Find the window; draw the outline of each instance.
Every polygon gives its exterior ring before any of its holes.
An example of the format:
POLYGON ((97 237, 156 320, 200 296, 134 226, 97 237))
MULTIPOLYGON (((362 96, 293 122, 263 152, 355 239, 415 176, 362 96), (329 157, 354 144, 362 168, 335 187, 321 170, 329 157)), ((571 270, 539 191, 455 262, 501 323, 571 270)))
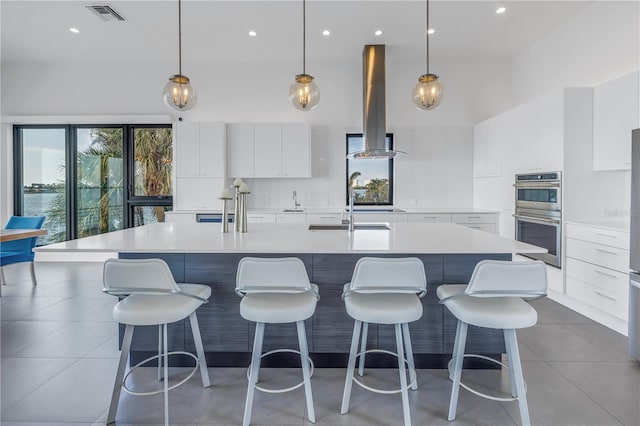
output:
MULTIPOLYGON (((393 205, 393 158, 373 159, 356 159, 348 158, 346 161, 346 186, 348 189, 350 179, 353 175, 354 182, 354 205, 393 205)), ((346 141, 347 154, 365 150, 363 134, 346 134, 346 141)), ((391 151, 393 148, 393 134, 387 134, 385 147, 391 151)), ((347 188, 347 193, 346 204, 349 203, 347 188)))
POLYGON ((44 244, 93 235, 164 220, 164 213, 172 208, 172 125, 113 125, 99 126, 71 125, 67 126, 14 126, 14 168, 16 172, 14 198, 14 214, 19 215, 46 215, 46 220, 43 228, 49 230, 48 235, 38 243, 44 244))

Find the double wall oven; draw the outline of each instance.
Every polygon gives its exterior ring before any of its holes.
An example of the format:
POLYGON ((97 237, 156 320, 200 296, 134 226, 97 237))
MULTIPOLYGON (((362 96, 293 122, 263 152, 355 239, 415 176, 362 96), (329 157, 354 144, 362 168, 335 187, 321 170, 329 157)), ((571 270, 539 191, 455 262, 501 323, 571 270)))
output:
POLYGON ((517 174, 515 178, 515 232, 516 240, 545 248, 549 251, 544 254, 527 254, 528 257, 541 260, 556 267, 561 267, 562 217, 562 185, 561 172, 546 172, 548 173, 517 174))

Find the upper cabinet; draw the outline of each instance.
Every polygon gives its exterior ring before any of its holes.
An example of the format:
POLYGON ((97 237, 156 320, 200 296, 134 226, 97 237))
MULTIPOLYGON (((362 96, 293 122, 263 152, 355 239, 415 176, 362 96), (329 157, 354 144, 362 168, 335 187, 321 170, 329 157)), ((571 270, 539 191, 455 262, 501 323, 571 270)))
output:
POLYGON ((611 170, 630 169, 631 163, 631 131, 640 126, 639 119, 639 84, 640 72, 635 72, 608 82, 594 88, 593 93, 593 170, 611 170))
POLYGON ((175 173, 177 178, 190 177, 204 177, 221 178, 225 177, 226 151, 226 123, 200 122, 181 122, 176 123, 174 144, 175 148, 175 173))
POLYGON ((474 177, 500 176, 501 172, 501 148, 499 138, 495 138, 495 132, 494 119, 489 119, 474 126, 473 139, 473 166, 474 177))
POLYGON ((537 171, 559 171, 563 169, 564 159, 564 91, 556 91, 539 99, 535 102, 536 116, 536 145, 535 166, 537 171))
POLYGON ((229 177, 281 178, 300 178, 311 177, 311 146, 310 127, 305 124, 253 123, 228 124, 229 150, 229 177))

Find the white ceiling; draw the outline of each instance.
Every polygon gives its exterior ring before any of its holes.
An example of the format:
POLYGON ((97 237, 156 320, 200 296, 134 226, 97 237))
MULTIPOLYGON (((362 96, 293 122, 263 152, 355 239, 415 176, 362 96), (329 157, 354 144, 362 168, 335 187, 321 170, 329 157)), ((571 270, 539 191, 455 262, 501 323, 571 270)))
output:
MULTIPOLYGON (((20 62, 122 63, 127 67, 139 62, 152 63, 177 62, 177 0, 167 1, 19 1, 1 0, 0 4, 1 22, 1 54, 3 63, 20 62), (126 18, 127 22, 104 22, 85 8, 86 4, 108 4, 126 18), (80 34, 72 34, 68 27, 78 27, 80 34)), ((183 0, 183 62, 185 70, 192 63, 302 61, 302 1, 211 1, 183 0), (251 29, 257 31, 258 36, 252 39, 247 33, 251 29)), ((593 3, 589 1, 471 1, 435 0, 430 3, 430 24, 437 32, 430 38, 431 57, 513 57, 593 3), (502 4, 508 8, 506 13, 497 16, 495 9, 502 4)), ((386 44, 389 59, 399 61, 425 58, 425 1, 346 1, 308 0, 307 5, 307 62, 359 60, 363 44, 374 43, 386 44), (377 28, 385 31, 380 38, 372 35, 377 28), (328 38, 320 34, 325 28, 333 32, 328 38)))

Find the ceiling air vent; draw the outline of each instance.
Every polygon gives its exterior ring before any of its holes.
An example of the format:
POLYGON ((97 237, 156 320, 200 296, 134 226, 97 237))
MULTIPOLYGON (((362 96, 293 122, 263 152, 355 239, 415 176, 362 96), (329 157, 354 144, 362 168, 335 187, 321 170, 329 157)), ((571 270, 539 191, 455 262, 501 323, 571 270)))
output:
POLYGON ((117 12, 110 6, 105 4, 100 5, 90 5, 84 6, 88 9, 94 13, 104 21, 125 21, 125 18, 117 12))

